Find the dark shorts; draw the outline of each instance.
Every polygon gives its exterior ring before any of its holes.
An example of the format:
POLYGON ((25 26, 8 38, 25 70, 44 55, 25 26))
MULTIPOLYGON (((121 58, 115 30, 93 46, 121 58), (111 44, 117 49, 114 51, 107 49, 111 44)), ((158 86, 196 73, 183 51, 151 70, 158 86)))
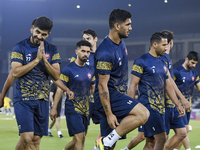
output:
POLYGON ((14 106, 15 113, 18 126, 19 129, 19 133, 28 132, 33 132, 37 135, 41 136, 46 135, 48 135, 48 131, 49 113, 49 103, 48 101, 40 100, 31 100, 29 101, 20 101, 15 103, 14 106))
POLYGON ((175 108, 166 108, 165 111, 166 109, 165 116, 165 122, 166 132, 168 136, 170 129, 183 128, 185 127, 185 125, 183 121, 183 118, 178 116, 181 114, 178 113, 177 108, 178 107, 173 107, 175 108))
POLYGON ((182 117, 185 125, 188 125, 190 120, 190 116, 191 112, 185 112, 185 116, 183 117, 182 117))
POLYGON ((139 128, 138 126, 138 132, 144 132, 144 126, 140 126, 139 128))
POLYGON ((89 119, 88 121, 88 117, 85 116, 75 112, 73 113, 66 113, 65 116, 66 114, 66 119, 68 130, 70 136, 74 136, 74 134, 77 134, 83 132, 87 132, 88 125, 89 119))
MULTIPOLYGON (((110 95, 111 106, 113 114, 117 117, 119 123, 127 116, 128 116, 130 112, 139 102, 137 100, 133 99, 126 95, 119 93, 121 92, 116 91, 115 92, 111 92, 109 93, 110 95)), ((99 109, 99 114, 101 119, 100 122, 101 136, 107 136, 113 129, 109 127, 108 123, 107 122, 107 118, 104 112, 104 109, 102 108, 99 109)))
POLYGON ((148 109, 150 113, 150 116, 147 122, 143 125, 144 127, 144 133, 145 137, 149 137, 148 138, 152 137, 156 134, 163 132, 165 132, 166 131, 165 126, 165 114, 161 114, 157 111, 150 108, 151 109, 148 109))
MULTIPOLYGON (((94 124, 99 124, 100 122, 100 117, 98 112, 95 107, 95 104, 93 102, 89 102, 89 114, 88 118, 90 121, 90 117, 91 118, 94 124)), ((89 123, 90 125, 90 122, 89 123)))

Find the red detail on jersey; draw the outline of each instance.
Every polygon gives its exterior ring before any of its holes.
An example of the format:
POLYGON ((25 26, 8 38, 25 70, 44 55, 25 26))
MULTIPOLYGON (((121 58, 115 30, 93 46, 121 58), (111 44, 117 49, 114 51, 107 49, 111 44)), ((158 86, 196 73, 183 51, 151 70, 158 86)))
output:
POLYGON ((128 53, 127 48, 125 51, 128 56, 128 53))
POLYGON ((166 72, 167 70, 167 68, 165 66, 163 67, 166 72))
POLYGON ((46 59, 49 59, 50 55, 51 54, 45 54, 46 59))
POLYGON ((90 77, 91 79, 91 74, 90 73, 87 74, 89 79, 90 77))
POLYGON ((194 77, 192 77, 192 81, 194 81, 194 77))

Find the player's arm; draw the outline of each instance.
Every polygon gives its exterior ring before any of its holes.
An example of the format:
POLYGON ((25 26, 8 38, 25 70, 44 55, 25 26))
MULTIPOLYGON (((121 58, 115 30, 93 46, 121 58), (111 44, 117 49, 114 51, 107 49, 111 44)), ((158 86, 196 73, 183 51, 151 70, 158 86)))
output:
POLYGON ((198 84, 195 84, 196 87, 199 92, 200 92, 200 82, 196 83, 198 84))
POLYGON ((11 86, 14 80, 14 78, 12 74, 12 70, 11 70, 6 80, 1 93, 0 96, 0 108, 3 107, 4 103, 4 98, 7 92, 11 86))
POLYGON ((137 86, 140 80, 140 78, 132 74, 131 73, 131 78, 130 85, 128 91, 128 96, 132 98, 135 98, 135 94, 137 86))
POLYGON ((94 95, 95 88, 95 84, 92 84, 90 88, 91 94, 94 95))
POLYGON ((180 102, 179 102, 177 98, 174 90, 170 82, 170 79, 166 79, 165 90, 168 95, 173 102, 175 104, 180 115, 179 117, 183 117, 185 115, 185 111, 183 107, 182 107, 180 102))
POLYGON ((107 117, 107 121, 109 125, 112 129, 116 128, 116 125, 120 125, 119 124, 116 117, 112 112, 111 108, 110 99, 108 88, 108 86, 107 86, 110 76, 111 75, 108 75, 98 74, 99 80, 98 87, 100 99, 106 115, 107 117))
POLYGON ((50 91, 49 98, 50 101, 53 105, 53 94, 55 93, 51 92, 50 91))
POLYGON ((54 100, 53 99, 54 103, 53 106, 50 112, 50 117, 52 120, 55 119, 56 115, 57 117, 57 107, 60 100, 62 96, 63 92, 63 90, 58 87, 57 88, 55 95, 54 100))
POLYGON ((187 100, 185 98, 178 88, 171 76, 168 70, 169 78, 170 82, 173 87, 174 90, 176 94, 180 99, 181 103, 182 103, 186 110, 190 110, 191 109, 190 102, 187 100))
MULTIPOLYGON (((55 84, 61 89, 66 92, 69 98, 67 99, 70 100, 74 99, 74 92, 73 92, 62 82, 60 78, 59 79, 55 81, 52 79, 55 84)), ((54 101, 54 103, 55 103, 55 102, 54 101)))
POLYGON ((26 65, 22 65, 22 63, 17 62, 13 61, 11 65, 12 69, 13 75, 14 78, 18 78, 28 73, 29 72, 42 60, 43 54, 41 47, 42 46, 39 46, 37 54, 37 56, 34 60, 27 64, 26 65))

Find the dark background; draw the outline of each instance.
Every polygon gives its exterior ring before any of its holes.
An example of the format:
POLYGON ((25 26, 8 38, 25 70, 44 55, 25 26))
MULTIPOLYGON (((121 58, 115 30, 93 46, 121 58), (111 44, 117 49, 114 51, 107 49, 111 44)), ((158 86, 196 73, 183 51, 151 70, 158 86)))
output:
MULTIPOLYGON (((168 4, 163 1, 165 0, 0 0, 0 74, 1 78, 0 83, 0 89, 1 91, 10 69, 10 54, 14 45, 18 42, 30 36, 30 30, 32 21, 36 18, 43 15, 49 17, 55 23, 51 34, 47 39, 50 43, 55 44, 58 48, 62 59, 61 68, 68 64, 70 59, 74 52, 76 42, 82 38, 81 32, 86 29, 90 28, 96 31, 99 39, 98 45, 109 32, 108 18, 111 11, 116 8, 125 9, 132 13, 132 27, 133 29, 130 33, 129 38, 125 39, 129 54, 129 60, 132 61, 149 50, 149 39, 154 32, 166 29, 173 31, 175 35, 174 47, 170 56, 175 66, 175 67, 183 63, 185 57, 190 50, 194 50, 200 53, 200 0, 168 0, 168 4), (80 9, 77 9, 76 5, 80 5, 80 9), (127 6, 131 3, 131 7, 127 6)), ((198 65, 197 65, 196 70, 200 73, 198 65)))

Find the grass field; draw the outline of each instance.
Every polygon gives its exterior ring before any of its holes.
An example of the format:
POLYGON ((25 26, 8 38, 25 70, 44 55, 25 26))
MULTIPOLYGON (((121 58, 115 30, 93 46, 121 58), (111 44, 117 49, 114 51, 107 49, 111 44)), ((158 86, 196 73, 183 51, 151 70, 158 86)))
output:
MULTIPOLYGON (((11 116, 7 116, 4 114, 0 114, 0 150, 14 150, 17 143, 19 139, 18 132, 17 124, 15 119, 11 116)), ((61 130, 63 134, 64 138, 60 139, 57 136, 55 125, 52 130, 53 137, 44 136, 41 141, 40 150, 63 150, 63 149, 68 142, 71 141, 71 137, 69 137, 68 132, 66 125, 65 119, 61 119, 61 130)), ((192 150, 198 145, 200 145, 200 120, 190 120, 190 126, 191 124, 193 129, 189 134, 190 142, 192 150)), ((86 137, 85 146, 84 150, 93 150, 93 149, 95 142, 94 142, 99 132, 99 125, 95 125, 91 123, 89 127, 88 133, 86 137)), ((127 139, 118 141, 115 150, 119 150, 127 145, 133 136, 137 135, 137 130, 132 132, 127 135, 127 139)), ((144 145, 144 141, 134 148, 134 149, 138 150, 142 150, 144 145)), ((169 135, 172 136, 173 132, 172 130, 169 135)), ((184 150, 183 146, 180 150, 184 150)))

